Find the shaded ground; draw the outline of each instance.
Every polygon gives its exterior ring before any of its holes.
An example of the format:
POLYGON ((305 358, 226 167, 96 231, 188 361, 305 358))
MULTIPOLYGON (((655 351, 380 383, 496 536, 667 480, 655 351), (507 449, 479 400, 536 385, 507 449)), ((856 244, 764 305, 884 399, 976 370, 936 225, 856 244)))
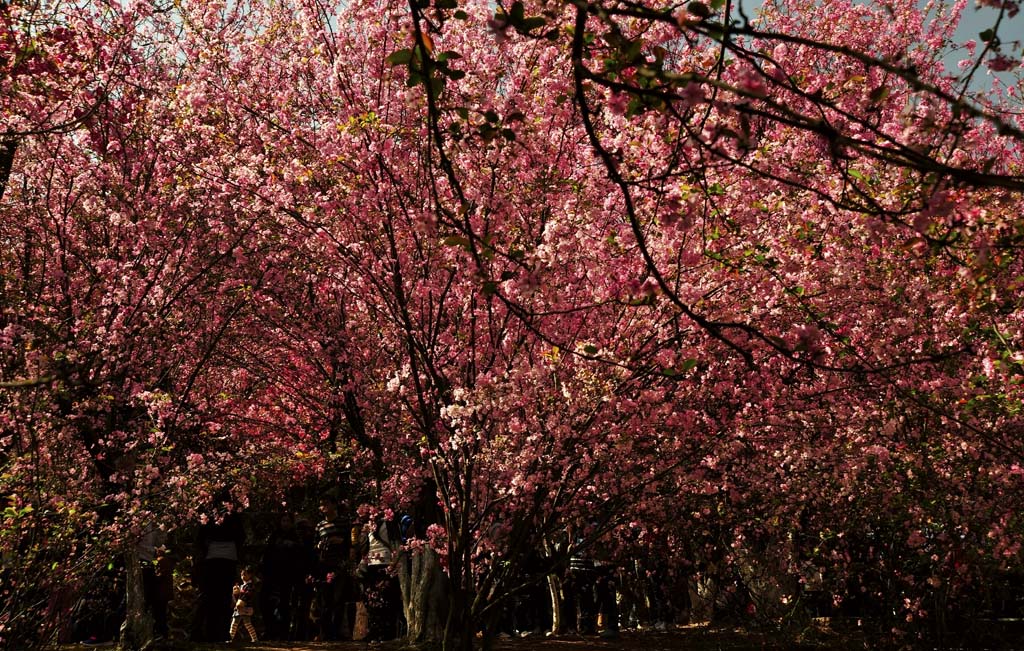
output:
MULTIPOLYGON (((622 632, 618 638, 609 640, 593 636, 567 635, 554 637, 532 636, 524 638, 500 639, 494 641, 493 651, 861 651, 877 647, 854 622, 816 620, 804 633, 786 638, 777 632, 747 630, 729 627, 714 627, 703 624, 684 626, 665 632, 622 632), (829 626, 838 624, 840 631, 829 626)), ((903 648, 960 651, 1024 651, 1024 619, 979 621, 969 629, 948 635, 943 640, 914 644, 909 638, 903 648)), ((224 644, 195 644, 178 642, 158 648, 162 651, 409 651, 401 642, 378 643, 358 642, 272 642, 224 644)), ((113 642, 99 645, 71 644, 60 645, 55 651, 84 651, 88 649, 115 650, 113 642)))
MULTIPOLYGON (((594 636, 569 635, 554 637, 531 637, 494 640, 494 651, 756 651, 803 651, 828 649, 849 650, 866 648, 858 635, 840 635, 822 630, 812 630, 797 640, 780 638, 768 633, 760 633, 728 628, 713 628, 703 625, 693 625, 666 632, 622 632, 617 639, 605 639, 594 636)), ((366 642, 299 643, 262 642, 257 644, 185 646, 176 648, 189 651, 225 651, 235 648, 265 651, 398 651, 404 648, 399 642, 370 644, 366 642)))

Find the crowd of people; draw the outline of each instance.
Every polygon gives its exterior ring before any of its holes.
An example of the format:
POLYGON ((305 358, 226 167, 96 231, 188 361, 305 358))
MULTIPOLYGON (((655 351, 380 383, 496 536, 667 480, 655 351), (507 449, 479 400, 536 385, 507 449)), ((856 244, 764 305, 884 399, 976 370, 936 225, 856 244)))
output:
MULTIPOLYGON (((376 521, 370 527, 346 516, 332 498, 321 499, 319 523, 284 513, 266 539, 258 566, 239 565, 243 531, 236 516, 201 528, 195 577, 198 594, 190 639, 214 642, 243 635, 245 629, 252 640, 389 640, 403 634, 404 622, 399 583, 394 570, 395 550, 417 531, 411 516, 376 521), (258 597, 253 598, 247 587, 256 571, 259 577, 258 597), (250 622, 254 615, 260 620, 259 635, 250 622)), ((589 553, 573 552, 564 571, 558 573, 563 632, 614 636, 623 627, 665 628, 682 604, 680 599, 669 599, 664 573, 637 558, 625 566, 593 558, 589 553)), ((508 601, 493 627, 497 634, 521 636, 550 632, 555 622, 548 581, 538 581, 508 601)), ((538 556, 535 567, 522 568, 525 574, 542 573, 543 560, 538 556)))
POLYGON ((320 499, 318 522, 282 512, 262 547, 259 562, 243 562, 246 535, 237 515, 201 526, 193 561, 192 582, 197 592, 189 636, 192 641, 219 642, 247 635, 252 639, 328 641, 350 639, 383 640, 398 637, 401 617, 400 592, 395 574, 389 571, 393 548, 400 543, 397 523, 382 521, 368 531, 363 525, 345 516, 334 497, 320 499), (252 621, 258 619, 262 633, 258 635, 252 621))
MULTIPOLYGON (((253 516, 248 516, 249 536, 241 515, 236 513, 193 527, 195 538, 188 544, 180 537, 170 542, 157 528, 145 534, 137 547, 147 608, 152 616, 156 636, 216 643, 247 639, 288 641, 387 640, 402 636, 405 626, 399 582, 395 571, 399 547, 411 537, 424 535, 410 515, 362 523, 334 497, 320 497, 316 518, 283 513, 261 515, 255 528, 253 516), (177 622, 172 623, 168 606, 177 591, 177 622), (176 574, 179 585, 171 585, 176 574)), ((665 581, 638 559, 626 567, 601 561, 577 551, 557 577, 561 597, 562 631, 615 636, 621 625, 656 627, 674 619, 665 581)), ((498 635, 528 635, 549 632, 555 624, 549 581, 540 580, 511 598, 491 626, 498 635)), ((539 554, 535 566, 522 568, 527 575, 544 575, 543 560, 539 554)), ((88 639, 110 637, 112 627, 105 625, 88 639)), ((106 613, 104 621, 124 616, 123 602, 114 614, 106 613)), ((94 620, 86 619, 77 628, 95 626, 94 620)))

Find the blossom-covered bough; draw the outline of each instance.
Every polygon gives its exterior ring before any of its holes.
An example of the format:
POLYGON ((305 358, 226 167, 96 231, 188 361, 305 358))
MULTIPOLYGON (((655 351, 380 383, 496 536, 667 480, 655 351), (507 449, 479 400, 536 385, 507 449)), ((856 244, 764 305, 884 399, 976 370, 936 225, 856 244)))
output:
MULTIPOLYGON (((996 24, 958 78, 939 64, 963 6, 788 1, 764 4, 754 17, 727 3, 519 2, 277 2, 57 4, 43 20, 33 2, 2 2, 3 147, 0 151, 0 492, 5 498, 0 640, 19 649, 39 636, 35 621, 60 622, 93 568, 131 550, 147 524, 187 524, 281 494, 290 485, 344 471, 366 488, 364 513, 440 506, 427 539, 410 542, 403 591, 411 639, 469 649, 479 629, 488 637, 504 604, 542 581, 558 596, 557 576, 580 546, 611 561, 669 557, 707 595, 742 584, 760 617, 798 623, 809 595, 864 613, 866 600, 887 637, 939 632, 954 602, 968 618, 1020 567, 1021 445, 1021 131, 1016 86, 978 95, 968 83, 989 67, 1008 68, 1020 45, 998 39, 1016 5, 1001 3, 996 24)), ((142 647, 149 636, 136 589, 125 647, 142 647)))
MULTIPOLYGON (((711 495, 719 513, 736 508, 731 552, 720 538, 703 554, 749 569, 769 546, 785 550, 775 577, 828 577, 839 602, 854 584, 909 623, 946 607, 950 595, 979 579, 966 570, 965 553, 989 570, 1013 568, 1019 548, 1005 535, 1020 497, 1017 368, 1020 359, 1016 275, 1021 133, 1013 85, 992 97, 967 95, 972 77, 984 66, 1000 70, 1015 53, 999 52, 998 26, 1018 8, 1000 4, 995 26, 981 35, 987 44, 964 76, 948 75, 939 64, 964 5, 926 8, 822 3, 770 3, 753 20, 725 3, 652 6, 641 3, 516 3, 500 6, 486 22, 500 49, 530 48, 558 57, 560 76, 544 70, 557 93, 543 111, 568 110, 611 186, 588 213, 592 225, 602 220, 615 250, 628 241, 636 276, 620 290, 642 306, 665 309, 675 328, 657 368, 675 383, 708 381, 717 369, 728 379, 704 385, 703 405, 732 397, 730 418, 717 435, 716 450, 679 477, 690 492, 711 495), (892 569, 905 582, 889 595, 869 576, 896 556, 914 569, 892 569), (968 506, 980 475, 1002 477, 984 485, 990 507, 968 506), (884 511, 866 506, 861 489, 882 477, 887 496, 868 491, 884 511), (973 467, 985 454, 1002 460, 989 467, 973 467), (810 535, 812 551, 791 544, 810 535)), ((454 189, 468 173, 455 162, 469 134, 485 144, 502 137, 523 143, 532 117, 516 103, 509 114, 524 125, 506 134, 500 112, 476 118, 459 106, 447 38, 459 20, 474 22, 462 6, 412 4, 412 45, 391 55, 390 62, 408 67, 410 84, 420 84, 439 165, 454 189)), ((482 209, 456 191, 449 207, 437 207, 470 247, 492 235, 466 218, 482 209)), ((515 75, 496 65, 503 79, 498 96, 506 101, 515 75)), ((576 354, 600 362, 599 346, 587 345, 576 354)), ((699 518, 708 511, 690 506, 673 512, 699 518)), ((779 602, 760 604, 769 615, 780 612, 779 602)), ((495 297, 518 307, 499 287, 495 297)), ((651 358, 625 355, 627 363, 651 358)))

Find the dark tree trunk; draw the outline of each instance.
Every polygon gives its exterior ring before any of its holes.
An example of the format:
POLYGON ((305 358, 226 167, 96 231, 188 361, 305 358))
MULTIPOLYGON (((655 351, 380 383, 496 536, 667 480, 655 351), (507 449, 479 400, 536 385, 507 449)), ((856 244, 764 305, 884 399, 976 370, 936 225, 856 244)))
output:
POLYGON ((141 564, 136 548, 132 547, 125 555, 126 575, 126 590, 127 594, 125 619, 122 625, 119 646, 119 651, 141 651, 151 647, 154 637, 154 621, 147 608, 141 564))
POLYGON ((449 610, 446 622, 442 647, 443 651, 472 651, 476 630, 472 614, 471 599, 465 590, 459 588, 459 584, 453 579, 451 589, 449 593, 449 610))
POLYGON ((18 144, 18 139, 9 136, 0 138, 0 200, 2 200, 8 184, 13 165, 14 158, 18 144))

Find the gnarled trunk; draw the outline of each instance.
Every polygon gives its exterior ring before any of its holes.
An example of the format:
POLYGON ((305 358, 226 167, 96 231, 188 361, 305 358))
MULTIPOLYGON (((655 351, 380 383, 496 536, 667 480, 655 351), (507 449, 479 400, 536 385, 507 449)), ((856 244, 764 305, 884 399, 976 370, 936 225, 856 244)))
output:
POLYGON ((154 639, 154 621, 147 607, 144 586, 141 564, 136 547, 132 546, 125 554, 126 578, 126 590, 127 594, 125 619, 121 627, 119 651, 141 651, 151 647, 154 639))
POLYGON ((401 589, 404 615, 407 623, 406 640, 409 645, 422 645, 440 641, 443 637, 444 631, 446 596, 445 576, 441 568, 437 554, 434 550, 427 548, 414 552, 403 552, 398 565, 398 576, 401 589))
POLYGON ((562 612, 562 604, 563 602, 561 581, 557 575, 553 574, 547 574, 547 585, 551 601, 552 615, 551 633, 563 633, 562 612))

